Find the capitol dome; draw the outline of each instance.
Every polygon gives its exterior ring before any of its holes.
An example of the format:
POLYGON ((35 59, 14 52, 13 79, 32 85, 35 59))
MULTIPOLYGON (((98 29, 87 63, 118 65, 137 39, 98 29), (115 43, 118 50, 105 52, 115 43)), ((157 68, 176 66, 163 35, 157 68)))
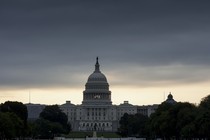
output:
POLYGON ((85 91, 83 93, 83 103, 95 103, 99 101, 102 103, 102 101, 105 102, 111 103, 111 91, 109 91, 109 84, 108 84, 106 76, 100 71, 100 66, 98 60, 98 56, 96 59, 95 70, 88 78, 87 82, 85 86, 85 91))
POLYGON ((98 82, 99 81, 103 82, 107 82, 107 80, 104 74, 102 73, 93 73, 89 76, 88 81, 88 82, 92 82, 97 81, 98 82))
POLYGON ((88 78, 88 82, 107 82, 107 80, 104 74, 102 72, 101 74, 100 67, 100 66, 98 62, 98 56, 96 59, 95 70, 88 78))

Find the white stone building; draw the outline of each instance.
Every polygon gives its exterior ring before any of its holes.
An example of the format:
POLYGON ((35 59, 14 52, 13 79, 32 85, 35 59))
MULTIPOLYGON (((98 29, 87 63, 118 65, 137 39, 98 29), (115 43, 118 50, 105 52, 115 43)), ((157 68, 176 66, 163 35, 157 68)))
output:
POLYGON ((137 106, 132 105, 127 102, 129 101, 126 101, 118 106, 116 105, 112 105, 111 96, 111 92, 109 89, 109 85, 105 76, 100 70, 100 66, 98 62, 98 58, 97 57, 95 67, 95 71, 89 76, 83 92, 83 100, 81 105, 75 105, 68 101, 64 104, 59 107, 66 113, 68 117, 68 121, 71 123, 73 132, 74 131, 94 131, 92 130, 101 131, 116 131, 119 126, 119 122, 120 118, 124 115, 124 113, 132 114, 136 114, 137 112, 137 106))
MULTIPOLYGON (((83 100, 81 105, 75 105, 68 101, 64 104, 60 105, 60 107, 63 111, 68 117, 68 121, 71 123, 73 131, 94 131, 92 130, 101 131, 109 131, 114 132, 118 130, 120 118, 126 113, 130 114, 134 114, 138 113, 149 117, 153 113, 155 112, 159 105, 157 104, 140 106, 129 104, 128 100, 119 105, 113 105, 111 99, 111 92, 109 89, 109 85, 105 76, 100 70, 100 66, 98 62, 98 57, 96 60, 95 69, 93 73, 89 76, 83 92, 83 100)), ((35 120, 39 118, 39 115, 46 105, 35 104, 26 104, 28 111, 28 119, 35 120)), ((165 102, 173 104, 177 102, 173 98, 171 92, 165 102)))

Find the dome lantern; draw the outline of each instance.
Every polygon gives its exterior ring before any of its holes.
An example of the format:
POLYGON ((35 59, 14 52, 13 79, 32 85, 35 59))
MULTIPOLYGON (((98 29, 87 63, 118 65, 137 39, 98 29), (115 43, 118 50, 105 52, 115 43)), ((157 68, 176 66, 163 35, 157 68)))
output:
POLYGON ((95 71, 93 72, 97 73, 100 72, 100 66, 98 61, 98 57, 96 58, 95 71))

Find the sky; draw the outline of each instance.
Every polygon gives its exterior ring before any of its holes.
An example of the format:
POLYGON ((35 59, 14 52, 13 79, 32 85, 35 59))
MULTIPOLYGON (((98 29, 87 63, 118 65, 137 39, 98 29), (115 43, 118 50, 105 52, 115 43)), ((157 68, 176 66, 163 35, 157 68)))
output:
POLYGON ((176 101, 187 102, 198 104, 205 97, 210 94, 210 7, 210 1, 204 0, 92 0, 73 0, 69 1, 65 0, 0 0, 0 103, 7 101, 17 101, 25 103, 58 104, 62 104, 69 100, 75 104, 81 104, 83 97, 83 93, 88 76, 94 71, 95 60, 98 55, 101 70, 106 76, 112 92, 112 100, 113 104, 119 104, 126 100, 135 105, 142 105, 159 104, 165 100, 170 91, 176 101))

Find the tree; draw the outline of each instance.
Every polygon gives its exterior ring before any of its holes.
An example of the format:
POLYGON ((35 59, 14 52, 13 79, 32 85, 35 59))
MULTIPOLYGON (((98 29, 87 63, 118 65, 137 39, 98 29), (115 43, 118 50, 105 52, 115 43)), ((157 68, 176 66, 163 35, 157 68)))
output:
POLYGON ((209 95, 205 97, 204 97, 200 103, 199 106, 200 109, 205 109, 210 110, 210 95, 209 95))
MULTIPOLYGON (((8 101, 0 105, 0 112, 2 113, 3 121, 5 116, 6 115, 9 120, 10 121, 6 120, 5 121, 4 123, 8 123, 8 127, 12 128, 8 130, 7 136, 18 137, 24 137, 27 133, 27 118, 28 114, 27 112, 27 108, 23 103, 19 102, 14 102, 8 101), (12 124, 9 123, 11 122, 12 124)), ((5 130, 6 132, 6 129, 5 130)))
POLYGON ((40 114, 40 118, 42 118, 48 120, 52 122, 57 122, 63 125, 64 127, 67 123, 68 119, 65 113, 63 113, 61 109, 60 109, 58 105, 53 105, 49 106, 46 106, 42 112, 40 114))
POLYGON ((146 134, 145 129, 146 131, 146 124, 148 120, 148 117, 141 114, 137 114, 133 115, 134 114, 128 114, 126 113, 121 117, 120 122, 120 126, 119 131, 122 136, 139 136, 144 137, 146 134))
POLYGON ((119 122, 120 123, 120 127, 118 131, 119 131, 121 135, 125 137, 129 135, 130 134, 129 129, 130 131, 129 120, 129 114, 125 113, 121 118, 119 122))
POLYGON ((34 122, 30 123, 31 127, 32 134, 31 134, 33 138, 51 138, 56 135, 60 135, 61 133, 65 133, 65 131, 63 127, 60 123, 54 122, 52 122, 48 120, 43 119, 39 119, 34 122))
POLYGON ((195 105, 188 103, 183 103, 179 102, 181 103, 173 104, 173 105, 165 103, 161 104, 155 113, 151 115, 150 122, 150 131, 153 132, 154 132, 153 135, 155 137, 160 137, 168 139, 171 137, 175 137, 178 139, 179 139, 183 137, 188 138, 194 136, 195 128, 195 122, 197 107, 196 109, 195 105))
POLYGON ((199 110, 197 114, 196 120, 196 124, 197 134, 200 138, 205 138, 210 139, 210 133, 209 135, 210 125, 210 95, 209 95, 205 97, 204 97, 200 103, 198 108, 199 110))
POLYGON ((19 137, 19 139, 22 135, 23 137, 24 129, 24 125, 23 120, 20 119, 16 114, 12 113, 9 112, 5 113, 0 112, 0 139, 10 139, 15 137, 19 137))
POLYGON ((196 126, 198 134, 199 137, 201 138, 205 138, 210 139, 210 133, 209 135, 210 125, 210 111, 203 111, 199 113, 196 119, 196 126))
POLYGON ((0 139, 7 139, 5 138, 9 139, 15 137, 15 129, 13 123, 10 119, 9 115, 5 113, 1 113, 0 111, 0 139))
POLYGON ((188 138, 195 137, 196 135, 196 130, 195 121, 197 114, 198 110, 196 106, 192 104, 188 103, 183 103, 179 104, 179 106, 178 110, 179 110, 177 114, 177 118, 176 129, 178 133, 178 135, 183 137, 184 138, 188 138))
POLYGON ((149 119, 148 116, 147 116, 140 114, 136 114, 134 115, 132 121, 133 119, 132 130, 133 134, 138 136, 141 137, 145 137, 147 133, 146 130, 146 126, 149 119))
POLYGON ((168 125, 168 122, 173 123, 170 119, 168 113, 169 115, 169 111, 173 106, 174 105, 164 102, 160 105, 159 105, 155 113, 151 114, 148 126, 149 126, 150 133, 151 137, 162 137, 162 138, 166 137, 169 133, 170 129, 170 125, 168 125))
POLYGON ((24 121, 19 118, 16 114, 12 113, 6 113, 10 116, 9 117, 13 124, 15 131, 15 135, 16 137, 20 137, 24 136, 25 130, 25 128, 24 121))
POLYGON ((65 113, 63 113, 61 109, 60 109, 58 105, 52 105, 50 106, 46 106, 42 112, 40 114, 40 118, 47 120, 54 123, 58 123, 62 125, 63 129, 67 131, 65 132, 68 133, 70 131, 71 127, 69 123, 68 124, 68 119, 65 113))
POLYGON ((22 119, 26 127, 27 122, 28 112, 27 113, 27 108, 23 103, 19 102, 14 102, 8 101, 3 104, 1 104, 0 108, 1 112, 10 112, 14 113, 21 119, 22 119))

